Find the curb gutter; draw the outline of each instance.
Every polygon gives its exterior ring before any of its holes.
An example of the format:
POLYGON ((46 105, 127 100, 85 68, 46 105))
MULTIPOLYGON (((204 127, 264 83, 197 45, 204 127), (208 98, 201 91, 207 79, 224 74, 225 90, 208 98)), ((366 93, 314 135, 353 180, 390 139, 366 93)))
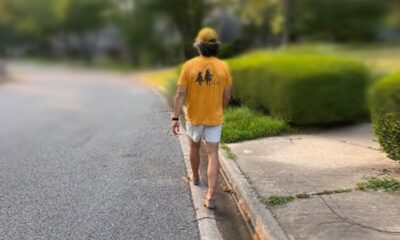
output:
MULTIPOLYGON (((220 172, 223 179, 232 191, 231 195, 245 222, 254 240, 289 240, 286 234, 283 230, 280 225, 271 212, 259 201, 257 193, 256 193, 240 170, 235 161, 227 159, 220 148, 219 149, 220 172)), ((188 147, 189 145, 185 130, 182 128, 185 124, 184 116, 181 115, 181 125, 179 139, 189 174, 191 171, 191 167, 188 152, 189 152, 188 147)), ((195 198, 200 199, 207 193, 207 186, 203 190, 203 194, 194 196, 196 195, 192 189, 195 188, 191 185, 192 194, 196 210, 198 211, 199 209, 195 202, 195 198)), ((200 233, 207 232, 208 228, 202 228, 199 221, 199 227, 200 233)), ((219 233, 216 224, 214 214, 211 212, 215 227, 219 233)), ((206 239, 223 239, 220 234, 220 238, 215 237, 211 238, 203 238, 206 239)), ((200 209, 205 209, 201 201, 200 205, 200 209)), ((197 216, 201 218, 201 214, 197 213, 197 216)), ((205 144, 204 139, 202 144, 205 144)))
MULTIPOLYGON (((224 240, 217 226, 216 218, 214 212, 211 210, 209 210, 203 206, 203 199, 207 192, 207 186, 205 186, 203 182, 200 182, 200 185, 195 187, 189 182, 189 186, 192 197, 192 200, 194 207, 196 219, 193 221, 196 221, 198 225, 200 240, 224 240)), ((182 119, 180 122, 180 132, 178 136, 178 141, 180 145, 186 168, 186 171, 188 174, 192 172, 191 168, 191 164, 189 158, 189 142, 185 130, 182 126, 186 125, 182 119)), ((167 110, 171 110, 170 106, 160 92, 153 88, 151 88, 155 94, 157 94, 161 102, 167 110)), ((170 117, 172 117, 172 113, 170 112, 170 117)), ((184 117, 180 118, 184 119, 184 117)))
POLYGON ((260 202, 256 193, 242 173, 234 160, 227 159, 220 149, 219 152, 219 157, 221 168, 221 174, 225 181, 232 191, 232 195, 243 218, 250 230, 253 236, 253 239, 262 240, 289 240, 289 239, 271 212, 260 202))
MULTIPOLYGON (((218 229, 215 216, 213 211, 208 209, 203 206, 203 199, 207 192, 207 185, 206 187, 202 181, 199 186, 194 186, 193 184, 189 183, 190 188, 192 196, 193 203, 195 208, 196 216, 197 221, 201 240, 224 240, 218 229)), ((178 135, 178 139, 180 144, 183 155, 186 168, 188 173, 192 172, 189 157, 189 142, 184 129, 180 126, 180 134, 178 135)))
MULTIPOLYGON (((252 235, 254 240, 290 240, 270 211, 259 201, 256 193, 242 173, 235 162, 226 158, 221 149, 219 148, 220 172, 225 182, 232 190, 232 196, 238 208, 252 235)), ((189 183, 191 193, 194 206, 201 240, 224 240, 218 229, 214 213, 203 206, 203 198, 207 191, 207 187, 201 182, 200 187, 196 187, 189 183)), ((192 172, 189 157, 189 142, 186 136, 185 129, 181 126, 184 126, 184 120, 181 120, 180 133, 178 137, 186 168, 188 173, 192 172)), ((156 89, 152 90, 159 96, 161 101, 166 108, 171 109, 165 98, 156 89)))

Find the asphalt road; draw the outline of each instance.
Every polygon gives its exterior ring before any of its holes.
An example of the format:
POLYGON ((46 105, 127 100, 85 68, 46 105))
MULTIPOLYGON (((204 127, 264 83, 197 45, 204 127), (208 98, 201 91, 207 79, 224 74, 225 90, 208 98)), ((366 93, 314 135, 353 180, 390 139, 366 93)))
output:
POLYGON ((168 132, 169 116, 167 110, 156 93, 134 82, 133 78, 128 76, 90 71, 73 71, 66 68, 53 68, 33 66, 13 65, 12 69, 17 73, 15 82, 0 85, 0 239, 164 239, 199 239, 198 231, 188 185, 183 179, 185 168, 177 140, 168 132))

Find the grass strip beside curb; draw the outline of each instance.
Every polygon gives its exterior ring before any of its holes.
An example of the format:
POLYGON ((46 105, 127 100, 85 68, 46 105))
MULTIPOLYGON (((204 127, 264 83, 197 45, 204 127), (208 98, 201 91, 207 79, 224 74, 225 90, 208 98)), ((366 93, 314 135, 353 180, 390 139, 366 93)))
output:
POLYGON ((222 141, 226 143, 231 143, 271 136, 275 136, 281 134, 291 132, 291 128, 285 121, 267 116, 261 114, 246 107, 232 107, 225 110, 225 119, 222 131, 222 141))

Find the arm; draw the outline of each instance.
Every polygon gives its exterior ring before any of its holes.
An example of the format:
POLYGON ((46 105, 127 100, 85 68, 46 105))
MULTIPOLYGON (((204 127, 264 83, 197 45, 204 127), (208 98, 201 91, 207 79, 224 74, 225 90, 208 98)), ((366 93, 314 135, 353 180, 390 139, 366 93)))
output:
POLYGON ((231 99, 231 95, 232 87, 231 85, 227 85, 226 87, 225 85, 223 96, 223 106, 226 107, 229 103, 231 99))
MULTIPOLYGON (((179 85, 175 96, 174 107, 174 112, 173 116, 174 118, 178 118, 182 109, 184 102, 186 98, 187 88, 187 86, 179 85)), ((179 120, 174 120, 171 125, 171 129, 174 135, 177 135, 179 131, 179 120)))

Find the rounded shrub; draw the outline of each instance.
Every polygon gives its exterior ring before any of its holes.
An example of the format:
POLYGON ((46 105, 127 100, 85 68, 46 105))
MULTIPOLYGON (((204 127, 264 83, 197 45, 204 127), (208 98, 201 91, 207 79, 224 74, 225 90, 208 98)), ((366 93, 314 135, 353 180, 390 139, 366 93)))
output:
POLYGON ((369 75, 368 69, 362 63, 341 57, 316 55, 286 54, 279 53, 271 54, 258 52, 231 59, 229 63, 234 80, 233 94, 235 99, 251 107, 264 110, 274 116, 285 120, 296 125, 327 125, 354 122, 364 119, 368 116, 368 112, 365 101, 365 93, 369 75))
POLYGON ((395 160, 400 160, 400 72, 384 78, 381 80, 376 82, 371 88, 369 92, 369 102, 372 120, 375 133, 377 136, 380 144, 389 157, 395 160))

